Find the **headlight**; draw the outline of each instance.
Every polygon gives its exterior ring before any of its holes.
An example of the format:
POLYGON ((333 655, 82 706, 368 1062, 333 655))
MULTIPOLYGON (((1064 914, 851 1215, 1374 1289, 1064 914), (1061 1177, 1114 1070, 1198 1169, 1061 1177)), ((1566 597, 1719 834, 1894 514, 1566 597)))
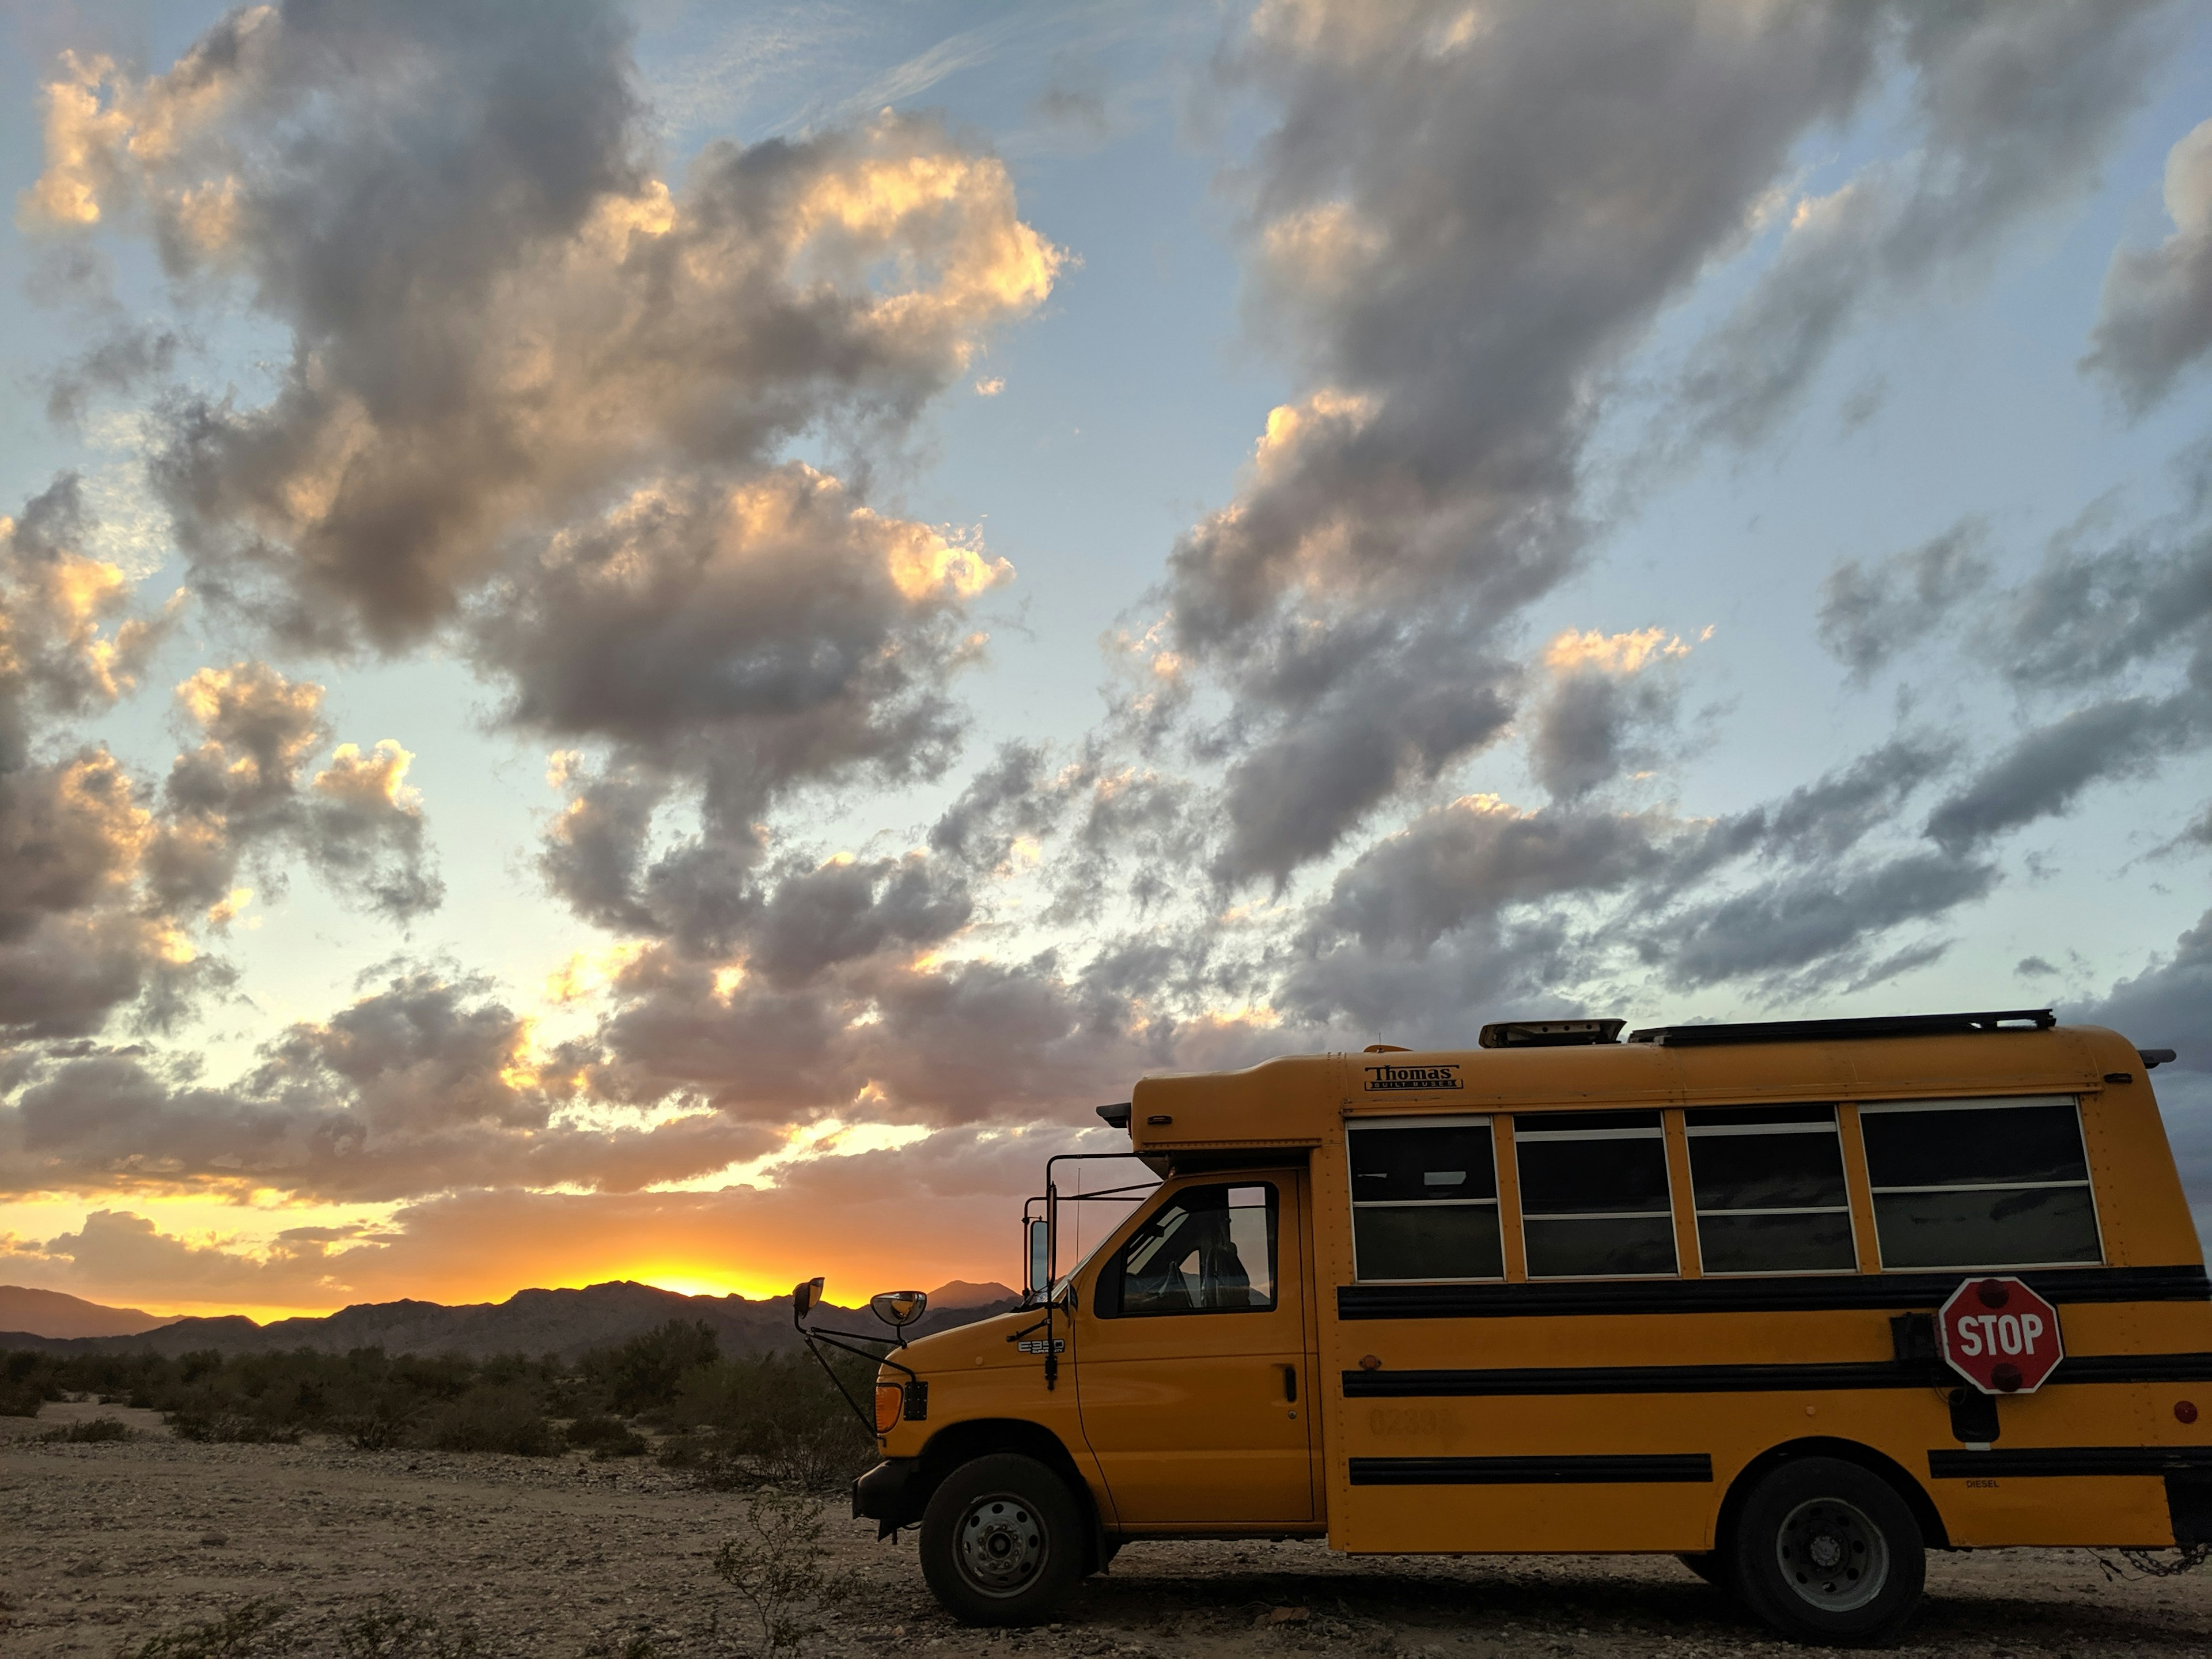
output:
POLYGON ((875 1425, 878 1434, 887 1434, 899 1421, 903 1409, 904 1390, 902 1385, 893 1382, 878 1382, 875 1389, 875 1425))

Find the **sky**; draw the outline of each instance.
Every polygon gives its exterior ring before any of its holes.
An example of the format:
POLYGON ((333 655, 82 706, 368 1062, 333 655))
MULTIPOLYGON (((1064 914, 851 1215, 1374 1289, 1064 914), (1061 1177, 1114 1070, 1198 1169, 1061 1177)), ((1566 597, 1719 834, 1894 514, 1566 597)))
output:
POLYGON ((1050 1152, 1111 1147, 1091 1113, 1143 1074, 1385 1042, 1463 1047, 1486 1020, 1575 1012, 1642 1023, 2045 1006, 2180 1055, 2154 1079, 2202 1231, 2212 1196, 2212 9, 2200 3, 1265 0, 1257 4, 325 0, 229 9, 179 3, 7 6, 0 161, 14 214, 0 262, 0 1279, 163 1312, 309 1313, 408 1295, 453 1303, 611 1279, 758 1296, 824 1273, 833 1295, 1019 1275, 1016 1219, 1050 1152))

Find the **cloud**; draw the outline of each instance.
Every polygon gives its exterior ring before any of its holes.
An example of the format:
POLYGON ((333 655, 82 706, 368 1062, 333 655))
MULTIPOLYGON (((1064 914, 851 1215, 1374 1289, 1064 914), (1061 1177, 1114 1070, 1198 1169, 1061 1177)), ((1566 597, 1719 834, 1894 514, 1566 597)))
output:
POLYGON ((617 744, 628 765, 702 779, 711 820, 741 836, 791 783, 868 768, 880 778, 934 775, 948 760, 961 722, 944 685, 981 643, 962 616, 967 601, 1012 577, 1006 562, 920 524, 876 515, 828 476, 794 462, 730 484, 699 478, 641 490, 602 520, 562 532, 526 568, 493 585, 472 615, 482 659, 514 688, 504 715, 514 724, 566 739, 596 738, 617 744))
POLYGON ((268 881, 282 884, 281 855, 300 855, 339 892, 401 921, 437 908, 445 894, 433 867, 419 795, 404 781, 413 757, 396 739, 383 739, 367 755, 356 744, 339 744, 324 768, 309 775, 310 761, 329 743, 321 685, 289 680, 264 664, 250 661, 198 671, 176 690, 180 710, 202 735, 198 746, 176 758, 163 788, 164 817, 148 854, 153 885, 166 902, 186 908, 213 906, 234 890, 241 860, 254 859, 268 881))
POLYGON ((1626 766, 1656 763, 1656 737, 1671 721, 1678 696, 1678 684, 1668 669, 1692 647, 1656 628, 1610 635, 1571 629, 1554 638, 1542 657, 1552 683, 1536 710, 1528 741, 1529 761, 1539 782, 1558 799, 1573 799, 1612 781, 1626 766))
POLYGON ((2212 1006, 2212 912, 2208 912, 2177 939, 2172 955, 2154 962, 2136 975, 2116 982, 2105 998, 2067 1010, 2069 1018, 2115 1028, 2140 1046, 2174 1048, 2179 1071, 2202 1073, 2212 1071, 2212 1043, 2206 1037, 2206 1011, 2212 1006))
POLYGON ((1789 873, 1740 893, 1695 907, 1691 916, 1670 919, 1649 929, 1645 949, 1672 981, 1688 989, 1745 979, 1786 992, 1792 976, 1815 967, 1821 971, 1802 988, 1825 989, 1838 978, 1882 979, 1927 959, 1907 952, 1868 975, 1863 942, 1891 928, 1940 916, 1960 905, 1987 896, 1999 879, 1995 866, 1927 853, 1909 853, 1841 875, 1821 868, 1789 873))
POLYGON ((2177 379, 2212 348, 2212 120, 2196 126, 2172 146, 2165 162, 2164 203, 2175 230, 2153 248, 2117 248, 2108 269, 2083 370, 2104 376, 2132 412, 2141 416, 2167 395, 2177 379))
POLYGON ((199 579, 301 641, 336 643, 357 630, 387 648, 419 638, 500 568, 516 539, 556 533, 575 514, 670 470, 755 468, 787 441, 833 420, 894 430, 964 371, 988 329, 1042 300, 1062 256, 1016 217, 1006 171, 927 121, 884 114, 862 128, 746 147, 710 143, 675 193, 653 176, 623 22, 596 8, 567 4, 525 15, 484 3, 428 9, 394 3, 260 9, 226 17, 167 72, 137 79, 109 61, 67 58, 50 89, 46 165, 24 212, 57 236, 114 222, 151 235, 185 295, 236 295, 291 334, 294 350, 275 398, 256 408, 181 392, 167 405, 167 440, 155 467, 199 579))
POLYGON ((2087 193, 2127 118, 2143 103, 2150 73, 2173 33, 2160 0, 2054 0, 2053 4, 1900 8, 1890 30, 1911 81, 1919 143, 1907 158, 1874 161, 1828 194, 1797 200, 1775 256, 1748 295, 1693 349, 1667 420, 1692 441, 1761 442, 1797 403, 1839 340, 1872 307, 1918 294, 1948 272, 1977 264, 2014 225, 2087 193))
MULTIPOLYGON (((1230 714, 1195 746, 1199 758, 1227 760, 1218 878, 1276 880, 1334 848, 1377 804, 1496 742, 1513 721, 1525 674, 1513 657, 1518 613, 1578 565, 1593 531, 1582 501, 1588 447, 1608 382, 1663 307, 1740 239, 1811 128, 1850 112, 1874 80, 1885 24, 1861 8, 1792 7, 1748 14, 1620 7, 1278 5, 1261 6, 1229 61, 1232 80, 1266 98, 1274 121, 1235 179, 1249 204, 1248 256, 1255 320, 1298 362, 1304 387, 1272 414, 1237 496, 1178 540, 1160 596, 1172 650, 1228 701, 1230 714)), ((1568 755, 1571 710, 1562 703, 1555 726, 1561 787, 1583 787, 1568 755)), ((1614 722, 1602 709, 1580 725, 1603 734, 1614 722)))
POLYGON ((1893 658, 1948 624, 1960 607, 1990 584, 1993 567, 1981 551, 1987 540, 1987 526, 1978 520, 1965 520, 1915 549, 1891 554, 1867 567, 1854 558, 1840 562, 1823 583, 1816 626, 1821 644, 1862 684, 1893 658))
POLYGON ((2205 742, 2211 713, 2201 695, 2185 695, 2166 699, 2136 697, 2109 700, 2084 707, 2021 737, 2010 749, 1935 808, 1925 832, 1946 848, 1960 853, 2004 832, 2069 809, 2092 784, 2147 775, 2171 751, 2205 742))
POLYGON ((321 1022, 297 1022, 264 1045, 254 1069, 227 1087, 204 1086, 140 1049, 107 1049, 57 1055, 40 1063, 0 1114, 0 1177, 9 1192, 199 1190, 241 1195, 264 1188, 336 1200, 387 1201, 450 1190, 520 1182, 543 1188, 572 1186, 617 1192, 698 1177, 774 1151, 781 1139, 775 1131, 699 1109, 652 1115, 597 1112, 578 1091, 594 1054, 572 1044, 539 1052, 528 1024, 491 995, 488 984, 415 968, 321 1022))

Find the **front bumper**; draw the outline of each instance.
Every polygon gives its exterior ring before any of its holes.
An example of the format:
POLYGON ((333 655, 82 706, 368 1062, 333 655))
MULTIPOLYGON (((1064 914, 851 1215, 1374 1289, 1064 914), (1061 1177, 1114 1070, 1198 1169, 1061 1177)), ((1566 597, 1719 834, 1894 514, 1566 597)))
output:
POLYGON ((876 1519, 879 1524, 878 1539, 890 1536, 900 1528, 918 1523, 927 1498, 921 1484, 921 1459, 909 1457, 892 1457, 881 1462, 854 1480, 852 1490, 853 1516, 876 1519))

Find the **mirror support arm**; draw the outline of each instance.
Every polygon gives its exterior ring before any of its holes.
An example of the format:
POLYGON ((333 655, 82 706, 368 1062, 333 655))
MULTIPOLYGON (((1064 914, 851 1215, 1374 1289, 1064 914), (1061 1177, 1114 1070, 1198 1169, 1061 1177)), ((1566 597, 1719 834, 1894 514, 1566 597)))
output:
POLYGON ((861 1407, 817 1345, 823 1344, 903 1373, 909 1382, 918 1380, 915 1371, 886 1353, 879 1354, 859 1344, 890 1340, 869 1334, 812 1329, 805 1322, 807 1316, 793 1301, 793 1325, 805 1346, 872 1437, 877 1436, 873 1413, 861 1407))

